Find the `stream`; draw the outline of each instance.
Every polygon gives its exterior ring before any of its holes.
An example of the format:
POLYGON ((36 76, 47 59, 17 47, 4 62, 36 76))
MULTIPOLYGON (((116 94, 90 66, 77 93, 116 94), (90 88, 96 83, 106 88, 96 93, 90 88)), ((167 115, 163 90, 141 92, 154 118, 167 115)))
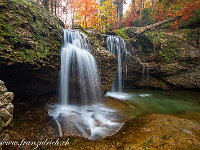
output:
POLYGON ((101 139, 106 136, 110 136, 117 132, 120 129, 124 122, 133 118, 144 115, 157 113, 162 114, 169 114, 196 121, 200 121, 200 93, 197 91, 173 91, 151 90, 129 90, 124 93, 106 93, 114 97, 106 96, 105 101, 100 104, 95 104, 90 106, 86 106, 80 107, 71 105, 67 107, 61 107, 58 105, 53 105, 53 102, 37 104, 37 106, 30 103, 16 103, 14 111, 14 120, 10 128, 11 139, 23 139, 24 137, 34 139, 55 138, 60 137, 59 127, 53 117, 49 116, 48 112, 53 106, 60 110, 60 112, 66 112, 66 114, 60 116, 60 120, 65 120, 60 123, 63 128, 63 132, 65 136, 72 135, 76 135, 86 137, 92 139, 101 139), (85 131, 87 132, 80 132, 79 126, 85 131), (62 119, 67 116, 68 120, 62 119), (76 122, 77 126, 74 126, 74 122, 76 122))

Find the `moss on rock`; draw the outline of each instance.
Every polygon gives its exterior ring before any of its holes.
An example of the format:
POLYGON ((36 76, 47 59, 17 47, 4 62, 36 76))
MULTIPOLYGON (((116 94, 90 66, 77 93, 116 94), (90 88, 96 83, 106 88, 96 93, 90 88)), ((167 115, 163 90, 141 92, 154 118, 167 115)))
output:
POLYGON ((167 89, 179 88, 180 89, 200 89, 200 83, 199 81, 200 77, 200 63, 199 38, 200 32, 199 28, 193 29, 180 29, 176 31, 172 31, 168 29, 154 29, 147 32, 141 36, 137 36, 133 33, 135 33, 137 29, 133 28, 129 28, 125 31, 129 31, 128 36, 132 35, 132 39, 126 40, 133 54, 135 54, 136 64, 133 60, 129 65, 130 69, 128 69, 134 73, 128 73, 128 79, 132 82, 134 87, 144 87, 146 86, 154 88, 167 89), (150 66, 150 75, 151 77, 148 83, 142 83, 142 70, 143 66, 150 66), (157 82, 159 84, 153 84, 157 82))
POLYGON ((35 1, 31 0, 0 0, 0 6, 1 10, 0 17, 0 52, 0 70, 2 70, 0 77, 2 79, 7 83, 11 90, 15 92, 16 96, 21 95, 25 96, 25 95, 33 97, 51 92, 55 89, 55 84, 57 80, 57 76, 60 68, 60 59, 59 54, 62 43, 62 37, 64 25, 62 21, 57 17, 51 14, 45 10, 42 6, 38 5, 35 1))

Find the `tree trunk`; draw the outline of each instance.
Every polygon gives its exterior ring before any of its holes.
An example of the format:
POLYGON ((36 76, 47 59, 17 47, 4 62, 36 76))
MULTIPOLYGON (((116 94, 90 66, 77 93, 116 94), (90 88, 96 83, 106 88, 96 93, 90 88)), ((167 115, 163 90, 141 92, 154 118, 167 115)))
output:
POLYGON ((57 15, 56 11, 57 7, 57 1, 55 0, 55 6, 54 4, 55 8, 55 15, 57 15))
POLYGON ((139 9, 140 17, 141 19, 142 9, 142 0, 140 0, 139 3, 139 9))
POLYGON ((74 19, 73 10, 73 0, 71 0, 71 24, 73 28, 74 23, 74 19))
POLYGON ((154 9, 154 0, 152 0, 152 9, 154 9))
POLYGON ((53 5, 54 1, 55 0, 51 0, 51 5, 50 3, 51 8, 51 12, 53 15, 53 7, 54 3, 53 5))
POLYGON ((119 4, 120 2, 119 7, 119 16, 120 20, 123 20, 123 0, 120 0, 119 4))
POLYGON ((49 10, 49 0, 44 0, 44 7, 48 12, 49 10))
POLYGON ((145 32, 151 28, 159 26, 165 23, 177 20, 181 18, 181 16, 177 16, 177 17, 171 19, 163 20, 159 22, 149 25, 143 28, 141 32, 140 30, 137 34, 141 34, 145 32))

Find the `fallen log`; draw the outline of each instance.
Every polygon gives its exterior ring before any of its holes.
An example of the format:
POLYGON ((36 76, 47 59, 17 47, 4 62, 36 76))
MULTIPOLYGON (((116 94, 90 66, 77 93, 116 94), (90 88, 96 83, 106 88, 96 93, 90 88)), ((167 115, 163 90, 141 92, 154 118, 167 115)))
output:
POLYGON ((163 20, 155 23, 142 28, 138 33, 137 31, 137 35, 141 34, 145 32, 151 28, 159 26, 165 23, 170 22, 177 20, 181 18, 181 16, 177 16, 177 17, 170 19, 163 20))

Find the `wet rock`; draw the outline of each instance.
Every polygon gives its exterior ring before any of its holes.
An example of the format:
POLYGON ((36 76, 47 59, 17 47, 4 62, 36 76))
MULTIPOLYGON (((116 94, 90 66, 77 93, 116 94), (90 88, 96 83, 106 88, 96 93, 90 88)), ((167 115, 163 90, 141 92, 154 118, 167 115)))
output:
MULTIPOLYGON (((70 150, 83 149, 93 150, 95 149, 102 150, 107 149, 118 150, 149 149, 200 149, 200 143, 199 139, 200 131, 199 132, 200 127, 199 123, 186 119, 179 118, 174 116, 161 114, 153 114, 129 120, 123 126, 117 133, 109 137, 104 138, 103 140, 99 140, 93 141, 86 138, 82 138, 74 136, 63 137, 59 140, 65 142, 69 139, 69 144, 65 146, 61 147, 50 147, 57 149, 64 149, 66 148, 70 150)), ((199 112, 197 116, 200 116, 199 112)), ((47 148, 46 146, 42 148, 47 148)))
POLYGON ((102 85, 102 87, 104 94, 108 92, 110 89, 113 83, 114 79, 114 75, 117 68, 116 61, 116 57, 112 54, 109 52, 104 48, 99 45, 94 44, 93 47, 93 54, 96 59, 99 72, 100 72, 100 76, 102 85))
POLYGON ((59 121, 62 128, 62 131, 64 136, 75 135, 82 137, 90 138, 91 134, 91 130, 87 122, 88 121, 86 121, 82 119, 80 114, 75 114, 75 113, 72 115, 66 116, 62 114, 61 113, 59 117, 58 118, 58 123, 59 121))

